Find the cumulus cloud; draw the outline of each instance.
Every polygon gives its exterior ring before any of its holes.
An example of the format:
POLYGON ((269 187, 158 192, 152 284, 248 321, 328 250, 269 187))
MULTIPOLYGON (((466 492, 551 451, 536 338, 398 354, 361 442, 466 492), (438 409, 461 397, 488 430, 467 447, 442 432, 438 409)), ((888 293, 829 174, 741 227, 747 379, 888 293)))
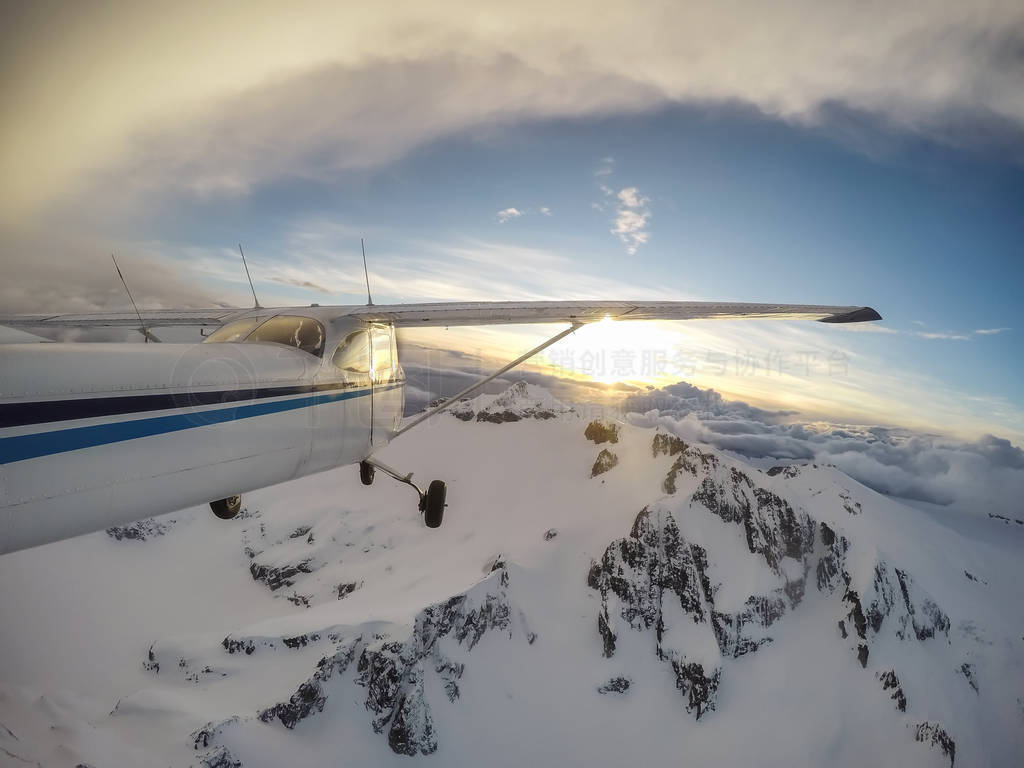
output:
POLYGON ((667 428, 684 439, 706 443, 738 454, 764 465, 780 462, 814 462, 834 465, 864 484, 880 492, 919 502, 947 506, 959 512, 984 515, 989 512, 1024 520, 1024 450, 1005 439, 990 435, 967 441, 890 427, 796 421, 794 412, 760 410, 742 402, 725 400, 715 390, 698 388, 683 382, 628 398, 622 404, 630 422, 667 428))
POLYGON ((498 211, 497 216, 498 222, 503 224, 513 219, 518 218, 524 215, 522 211, 514 207, 509 207, 498 211))
POLYGON ((636 187, 627 187, 619 190, 617 194, 618 204, 616 210, 616 215, 611 232, 616 235, 626 247, 626 252, 630 255, 635 255, 640 245, 645 244, 650 236, 647 229, 651 214, 648 206, 650 199, 640 193, 636 187))

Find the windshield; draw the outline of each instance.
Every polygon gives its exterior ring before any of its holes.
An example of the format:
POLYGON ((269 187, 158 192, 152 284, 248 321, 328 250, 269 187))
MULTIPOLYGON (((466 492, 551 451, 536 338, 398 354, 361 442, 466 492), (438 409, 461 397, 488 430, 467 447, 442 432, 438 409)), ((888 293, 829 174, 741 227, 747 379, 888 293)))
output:
POLYGON ((234 342, 242 340, 246 335, 262 321, 262 318, 246 318, 228 323, 207 336, 204 343, 219 343, 234 342))
POLYGON ((285 315, 271 318, 263 322, 261 318, 247 318, 229 323, 206 338, 206 343, 231 342, 273 342, 295 347, 319 357, 323 354, 325 332, 321 323, 311 318, 285 315))
POLYGON ((273 342, 296 347, 319 357, 323 352, 325 334, 323 326, 317 321, 310 318, 295 316, 277 316, 268 320, 250 333, 245 339, 245 343, 258 342, 273 342))

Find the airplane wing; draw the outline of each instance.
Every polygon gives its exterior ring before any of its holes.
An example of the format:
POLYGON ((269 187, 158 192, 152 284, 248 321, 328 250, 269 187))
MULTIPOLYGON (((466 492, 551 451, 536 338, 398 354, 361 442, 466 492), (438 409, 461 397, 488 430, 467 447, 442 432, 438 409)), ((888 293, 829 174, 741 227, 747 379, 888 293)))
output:
POLYGON ((456 302, 390 305, 371 305, 355 308, 346 315, 370 321, 393 322, 397 327, 548 323, 552 322, 587 323, 600 321, 607 317, 616 320, 681 320, 704 319, 767 318, 809 319, 830 323, 848 323, 881 320, 881 315, 870 307, 813 305, 662 301, 528 301, 524 302, 456 302))
MULTIPOLYGON (((665 301, 584 301, 456 302, 335 307, 341 315, 367 321, 393 322, 397 327, 551 323, 560 322, 583 324, 600 321, 607 317, 616 320, 672 320, 762 318, 807 319, 830 323, 847 323, 880 320, 881 316, 871 307, 846 306, 665 301)), ((62 328, 139 327, 139 316, 129 311, 70 314, 0 315, 0 326, 15 328, 62 328)), ((234 316, 252 310, 236 308, 214 308, 210 309, 180 309, 140 310, 145 328, 175 326, 220 326, 234 316)))
MULTIPOLYGON (((36 328, 57 327, 62 328, 139 327, 139 316, 131 311, 123 311, 68 314, 0 315, 0 325, 15 328, 36 328)), ((233 315, 245 311, 237 308, 213 308, 211 309, 179 309, 145 310, 140 311, 144 325, 148 328, 172 326, 219 326, 233 315)))

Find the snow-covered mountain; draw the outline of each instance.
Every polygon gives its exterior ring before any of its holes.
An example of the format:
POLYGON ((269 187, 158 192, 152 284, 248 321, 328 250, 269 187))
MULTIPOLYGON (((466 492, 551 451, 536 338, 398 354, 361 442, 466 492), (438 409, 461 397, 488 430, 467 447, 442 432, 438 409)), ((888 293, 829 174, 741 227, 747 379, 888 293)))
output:
POLYGON ((999 766, 1024 762, 1024 527, 978 516, 953 528, 917 509, 871 491, 832 467, 810 464, 758 469, 726 453, 660 431, 599 419, 522 382, 499 396, 482 395, 408 434, 380 455, 390 464, 449 482, 449 508, 441 530, 423 529, 410 491, 383 478, 364 488, 351 467, 247 495, 244 515, 226 523, 199 509, 0 558, 0 761, 16 765, 247 766, 406 765, 411 757, 423 765, 816 765, 999 766))

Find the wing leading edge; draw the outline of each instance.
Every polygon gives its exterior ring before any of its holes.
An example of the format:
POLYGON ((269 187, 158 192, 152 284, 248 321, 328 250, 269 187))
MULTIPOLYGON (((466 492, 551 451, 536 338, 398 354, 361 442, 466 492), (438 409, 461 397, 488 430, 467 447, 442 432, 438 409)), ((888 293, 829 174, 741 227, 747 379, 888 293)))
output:
MULTIPOLYGON (((413 304, 319 307, 314 312, 321 316, 336 311, 338 316, 367 321, 391 322, 400 327, 554 323, 559 322, 586 324, 609 318, 616 320, 678 320, 756 318, 807 319, 830 323, 848 323, 880 320, 881 316, 871 307, 847 306, 667 301, 528 301, 524 302, 446 302, 413 304)), ((0 315, 0 325, 15 328, 64 328, 139 327, 139 317, 132 311, 65 314, 0 315)), ((237 316, 246 315, 254 310, 237 308, 214 308, 210 309, 183 309, 141 310, 143 324, 148 328, 175 326, 219 326, 237 316)), ((263 315, 278 312, 310 312, 305 306, 261 309, 263 315)))
MULTIPOLYGON (((0 315, 0 326, 19 328, 68 328, 139 327, 139 316, 132 312, 108 312, 57 314, 36 314, 0 315)), ((173 326, 219 326, 234 315, 249 311, 236 308, 215 308, 213 309, 182 309, 144 310, 140 311, 144 325, 149 328, 173 326)))
POLYGON ((849 323, 881 320, 879 313, 870 307, 848 306, 666 301, 528 301, 524 302, 456 302, 367 306, 355 308, 346 315, 368 321, 392 322, 398 327, 546 323, 553 322, 590 323, 609 318, 616 320, 672 320, 762 318, 807 319, 830 323, 849 323))

